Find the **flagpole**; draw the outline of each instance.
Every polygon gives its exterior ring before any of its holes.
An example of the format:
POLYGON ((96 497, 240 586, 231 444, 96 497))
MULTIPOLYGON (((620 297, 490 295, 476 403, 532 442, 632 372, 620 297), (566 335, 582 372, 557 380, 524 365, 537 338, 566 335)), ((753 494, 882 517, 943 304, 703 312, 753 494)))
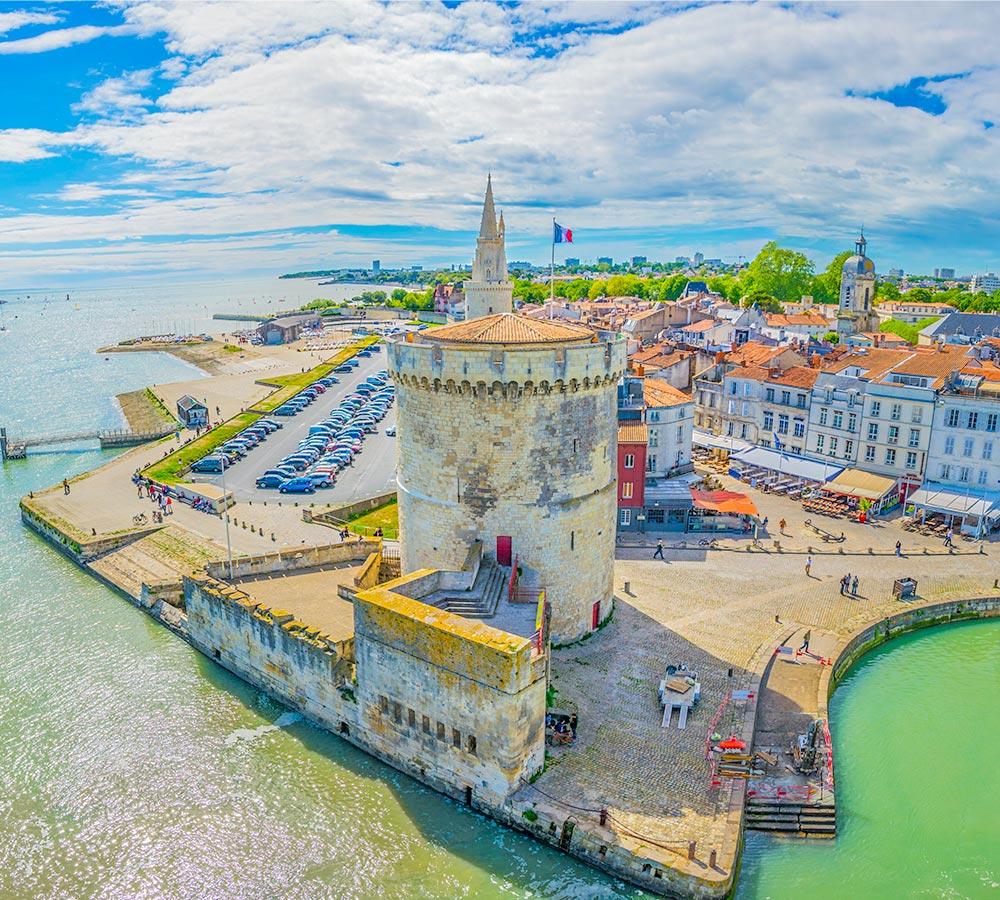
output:
POLYGON ((554 316, 554 258, 555 236, 555 231, 556 221, 553 216, 552 223, 552 230, 551 235, 552 239, 551 250, 550 273, 550 321, 554 316))

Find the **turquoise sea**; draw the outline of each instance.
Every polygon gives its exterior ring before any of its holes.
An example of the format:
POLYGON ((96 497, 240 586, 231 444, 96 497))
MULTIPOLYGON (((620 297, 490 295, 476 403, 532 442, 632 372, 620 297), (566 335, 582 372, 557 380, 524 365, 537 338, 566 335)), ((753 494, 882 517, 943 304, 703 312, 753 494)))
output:
MULTIPOLYGON (((455 805, 298 718, 200 656, 22 528, 15 509, 19 496, 91 467, 109 457, 91 449, 40 453, 0 468, 0 900, 234 898, 641 898, 648 896, 455 805)), ((864 660, 834 697, 842 836, 820 846, 749 838, 738 900, 821 898, 1000 897, 1000 779, 991 764, 1000 734, 1000 625, 972 624, 904 639, 864 660), (937 697, 915 687, 928 666, 949 672, 937 697)), ((196 377, 194 369, 168 356, 148 354, 95 355, 94 348, 137 334, 215 330, 210 314, 286 308, 318 296, 349 296, 350 287, 258 279, 80 291, 69 287, 0 293, 5 332, 0 332, 0 424, 20 434, 119 426, 113 395, 152 383, 196 377)))

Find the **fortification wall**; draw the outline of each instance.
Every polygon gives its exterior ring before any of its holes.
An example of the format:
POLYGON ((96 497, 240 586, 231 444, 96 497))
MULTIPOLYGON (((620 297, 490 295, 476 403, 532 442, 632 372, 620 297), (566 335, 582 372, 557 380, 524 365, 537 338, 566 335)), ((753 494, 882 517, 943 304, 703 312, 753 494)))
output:
POLYGON ((543 657, 533 657, 530 642, 479 622, 458 617, 392 591, 410 581, 428 586, 427 573, 415 573, 413 579, 404 578, 358 595, 355 608, 355 643, 360 723, 374 751, 383 758, 401 760, 423 780, 484 807, 500 807, 520 784, 544 766, 545 673, 543 657))
MULTIPOLYGON (((233 558, 233 578, 240 578, 272 573, 293 571, 356 560, 365 560, 370 554, 381 550, 381 539, 367 539, 303 548, 288 548, 270 553, 233 558)), ((212 579, 226 579, 229 575, 229 560, 218 560, 206 564, 206 571, 212 579)))
POLYGON ((402 342, 389 343, 389 368, 397 387, 398 453, 398 490, 403 571, 425 568, 461 570, 469 544, 479 538, 492 553, 498 536, 511 537, 513 553, 537 572, 552 608, 552 636, 558 643, 579 638, 592 629, 595 602, 599 621, 610 611, 616 519, 617 383, 625 368, 624 342, 602 343, 454 347, 402 342))
POLYGON ((198 574, 184 579, 188 637, 195 647, 239 676, 299 710, 331 731, 337 731, 341 721, 355 722, 355 705, 345 698, 339 688, 350 688, 350 663, 353 657, 353 639, 335 641, 315 628, 297 620, 288 612, 269 608, 245 593, 205 575, 198 574))

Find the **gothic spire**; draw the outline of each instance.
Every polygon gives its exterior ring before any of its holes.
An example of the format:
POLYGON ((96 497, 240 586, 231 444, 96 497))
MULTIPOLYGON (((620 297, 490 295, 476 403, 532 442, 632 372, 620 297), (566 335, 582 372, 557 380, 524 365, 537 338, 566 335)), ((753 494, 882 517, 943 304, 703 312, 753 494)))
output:
POLYGON ((488 179, 479 238, 484 239, 493 240, 497 239, 497 222, 494 205, 491 178, 491 173, 488 179))
POLYGON ((503 216, 503 212, 501 211, 499 216, 498 225, 498 231, 500 236, 503 236, 505 232, 505 228, 503 216))

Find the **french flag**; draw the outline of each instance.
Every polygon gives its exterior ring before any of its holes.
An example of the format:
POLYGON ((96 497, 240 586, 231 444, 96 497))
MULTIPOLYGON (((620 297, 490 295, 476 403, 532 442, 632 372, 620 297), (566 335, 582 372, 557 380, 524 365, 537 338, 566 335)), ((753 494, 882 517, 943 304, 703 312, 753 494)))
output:
POLYGON ((572 230, 564 227, 554 222, 554 243, 573 243, 572 230))

